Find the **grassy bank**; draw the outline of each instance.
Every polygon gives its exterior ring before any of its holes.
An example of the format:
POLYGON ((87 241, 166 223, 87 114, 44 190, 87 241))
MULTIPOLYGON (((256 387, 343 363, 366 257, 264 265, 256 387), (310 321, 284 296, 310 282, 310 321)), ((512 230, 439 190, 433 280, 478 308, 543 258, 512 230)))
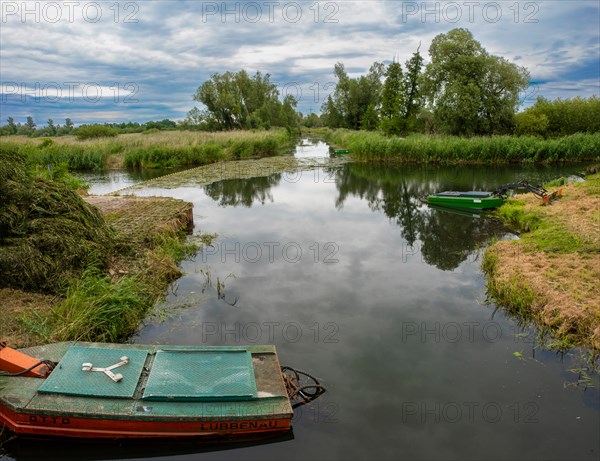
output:
POLYGON ((553 139, 546 139, 530 136, 526 137, 508 136, 478 137, 467 138, 448 136, 436 136, 414 135, 404 138, 394 136, 388 137, 378 132, 318 129, 314 131, 338 147, 350 149, 353 157, 359 161, 429 163, 529 163, 574 162, 596 160, 600 159, 600 134, 576 134, 553 139))
POLYGON ((562 199, 547 206, 542 206, 530 193, 517 200, 510 200, 497 211, 502 219, 522 232, 520 240, 498 242, 486 250, 482 266, 487 277, 489 293, 495 302, 507 309, 509 313, 525 320, 534 320, 555 338, 557 347, 564 348, 581 345, 600 350, 600 252, 600 175, 592 175, 583 183, 564 186, 562 199))
POLYGON ((191 220, 191 204, 170 198, 103 197, 82 199, 64 184, 35 177, 26 167, 23 156, 0 146, 0 186, 3 199, 0 206, 0 336, 15 346, 24 346, 36 343, 65 340, 122 341, 132 334, 145 314, 164 293, 168 284, 181 274, 176 263, 196 250, 195 246, 186 244, 183 238, 191 220))
POLYGON ((30 165, 65 165, 70 170, 101 170, 105 168, 135 167, 152 168, 166 168, 202 165, 224 160, 277 155, 289 151, 293 137, 284 129, 265 131, 243 131, 210 133, 202 132, 170 131, 130 134, 79 141, 73 136, 34 139, 22 136, 10 136, 2 138, 2 143, 5 147, 23 153, 30 165))

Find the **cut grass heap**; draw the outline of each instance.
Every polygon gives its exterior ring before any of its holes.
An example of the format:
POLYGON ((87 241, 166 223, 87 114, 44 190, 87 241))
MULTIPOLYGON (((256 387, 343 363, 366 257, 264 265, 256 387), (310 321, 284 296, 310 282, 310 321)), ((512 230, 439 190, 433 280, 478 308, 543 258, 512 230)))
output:
POLYGON ((502 219, 524 231, 519 240, 497 242, 485 252, 483 267, 488 279, 488 290, 493 299, 513 314, 525 319, 534 319, 551 331, 557 340, 557 346, 563 348, 584 345, 600 350, 600 237, 600 175, 592 175, 584 183, 563 186, 563 198, 547 206, 542 206, 530 193, 517 200, 510 200, 497 211, 502 219))
POLYGON ((0 313, 0 340, 8 340, 15 348, 37 343, 70 340, 102 341, 117 342, 125 340, 133 333, 147 312, 164 294, 166 286, 181 274, 177 264, 183 258, 195 251, 197 247, 183 243, 183 237, 191 222, 191 204, 170 198, 100 197, 87 197, 85 201, 62 183, 34 177, 25 167, 25 158, 17 152, 0 147, 0 313))

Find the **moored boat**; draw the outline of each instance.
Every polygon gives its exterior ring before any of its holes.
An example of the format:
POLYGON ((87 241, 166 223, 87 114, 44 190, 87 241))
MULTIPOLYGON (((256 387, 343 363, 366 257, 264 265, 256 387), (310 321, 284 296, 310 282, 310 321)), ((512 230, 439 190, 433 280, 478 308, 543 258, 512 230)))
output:
POLYGON ((16 434, 83 438, 136 438, 261 436, 290 431, 294 406, 319 396, 325 391, 316 379, 306 386, 299 382, 300 373, 286 367, 282 369, 274 346, 214 347, 84 343, 63 342, 16 351, 0 344, 0 424, 16 434))
POLYGON ((477 191, 461 192, 447 191, 428 196, 428 204, 433 205, 455 208, 478 210, 492 209, 500 206, 505 202, 505 197, 500 196, 493 192, 481 192, 477 191))

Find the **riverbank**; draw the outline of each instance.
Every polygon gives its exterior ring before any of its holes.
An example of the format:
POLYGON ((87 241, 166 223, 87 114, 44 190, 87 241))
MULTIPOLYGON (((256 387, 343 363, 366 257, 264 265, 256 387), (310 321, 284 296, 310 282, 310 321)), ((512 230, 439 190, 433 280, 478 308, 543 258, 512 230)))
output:
POLYGON ((590 134, 581 133, 563 137, 546 139, 532 136, 499 136, 466 138, 462 137, 429 135, 412 135, 405 138, 394 136, 389 137, 379 132, 357 131, 342 129, 333 130, 324 128, 309 131, 322 137, 339 149, 349 149, 353 158, 358 161, 414 163, 469 164, 539 163, 596 161, 600 158, 600 133, 590 134))
POLYGON ((7 200, 0 205, 0 267, 4 276, 0 286, 0 338, 16 347, 63 340, 82 340, 116 342, 127 340, 156 301, 164 296, 167 285, 180 276, 179 262, 197 251, 196 245, 186 243, 185 235, 192 227, 192 204, 180 200, 155 197, 80 197, 63 184, 30 176, 24 166, 24 159, 13 151, 1 150, 0 181, 7 200))
POLYGON ((522 232, 519 240, 497 242, 486 250, 482 266, 488 280, 488 292, 496 303, 506 308, 509 313, 526 321, 533 320, 556 339, 555 346, 561 349, 583 345, 600 351, 600 235, 600 174, 588 176, 585 182, 563 186, 563 198, 547 206, 541 206, 539 200, 529 194, 510 200, 498 210, 499 216, 510 225, 515 226, 522 232))
POLYGON ((268 131, 195 132, 191 131, 171 131, 125 134, 114 137, 106 137, 80 141, 74 136, 67 136, 51 138, 30 138, 23 136, 8 136, 2 138, 2 143, 6 148, 24 154, 29 165, 65 165, 70 171, 81 170, 100 170, 129 167, 150 168, 172 168, 202 165, 227 160, 273 156, 290 151, 293 144, 294 136, 284 129, 273 129, 268 131))

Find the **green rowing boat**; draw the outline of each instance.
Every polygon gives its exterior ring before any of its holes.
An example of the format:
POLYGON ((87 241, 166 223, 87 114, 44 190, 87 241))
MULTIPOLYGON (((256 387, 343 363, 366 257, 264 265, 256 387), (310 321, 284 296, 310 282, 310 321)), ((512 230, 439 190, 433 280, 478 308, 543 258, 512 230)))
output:
POLYGON ((428 204, 446 207, 476 210, 492 209, 500 206, 505 202, 505 197, 500 196, 493 192, 481 192, 477 191, 461 192, 447 191, 428 196, 428 204))

